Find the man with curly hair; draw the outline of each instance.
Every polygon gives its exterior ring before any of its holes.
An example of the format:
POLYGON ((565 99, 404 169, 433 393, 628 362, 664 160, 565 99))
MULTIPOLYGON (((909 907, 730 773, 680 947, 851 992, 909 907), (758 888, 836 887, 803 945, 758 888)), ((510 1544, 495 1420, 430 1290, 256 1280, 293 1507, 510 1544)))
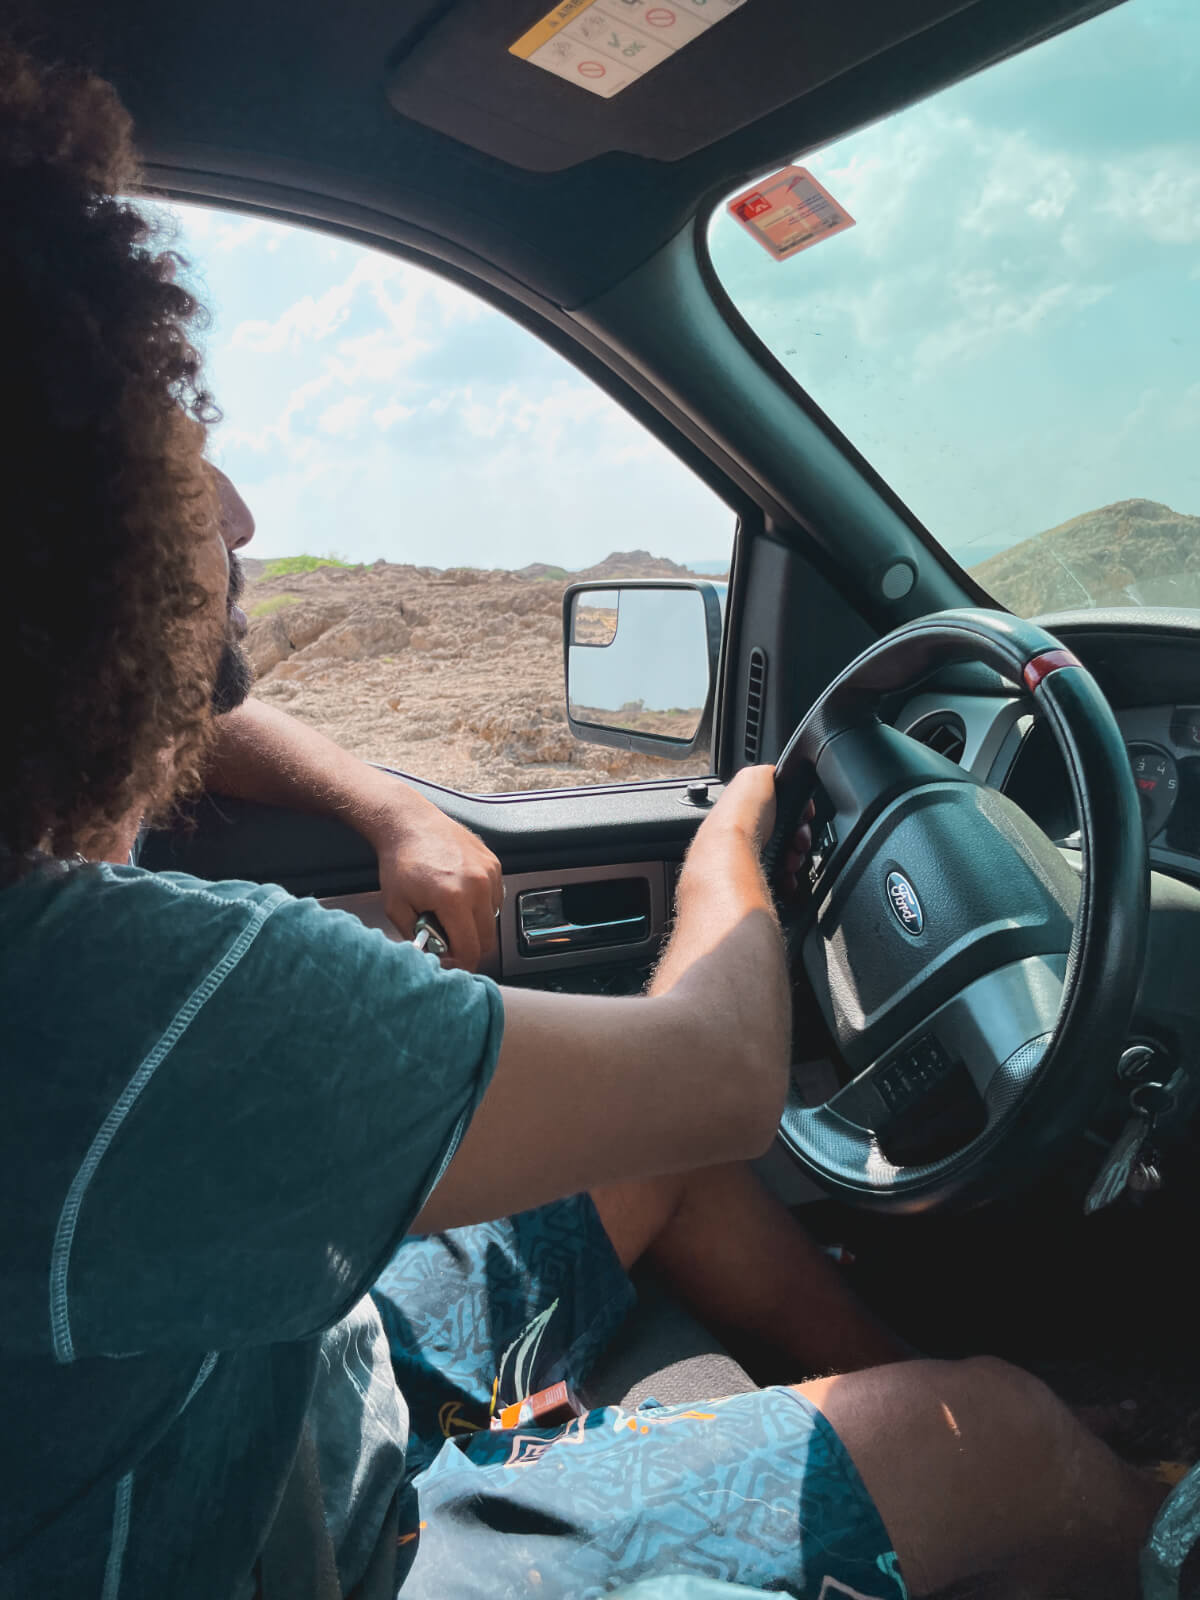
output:
MULTIPOLYGON (((341 814, 377 842, 402 924, 413 908, 468 907, 482 948, 499 885, 493 858, 402 787, 249 701, 236 643, 236 549, 247 529, 232 487, 204 467, 205 427, 213 415, 188 329, 197 308, 136 208, 117 197, 137 183, 127 118, 109 85, 0 49, 0 345, 13 406, 1 431, 6 581, 0 592, 0 670, 12 688, 0 775, 0 1417, 0 1594, 207 1600, 600 1593, 655 1573, 697 1573, 798 1594, 900 1597, 983 1572, 1034 1593, 1132 1594, 1137 1547, 1159 1498, 1030 1378, 997 1362, 908 1363, 690 1406, 615 1408, 541 1427, 534 1389, 574 1388, 630 1303, 625 1265, 652 1242, 661 1265, 714 1312, 803 1342, 796 1291, 823 1293, 811 1246, 737 1164, 770 1142, 787 1087, 789 997, 782 945, 758 855, 775 817, 770 770, 739 773, 697 833, 680 882, 676 932, 646 998, 605 1000, 505 990, 275 888, 144 872, 127 861, 142 821, 208 781, 341 814), (487 1426, 498 1405, 516 1410, 515 1430, 487 1426)), ((476 954, 461 914, 459 961, 476 954)))

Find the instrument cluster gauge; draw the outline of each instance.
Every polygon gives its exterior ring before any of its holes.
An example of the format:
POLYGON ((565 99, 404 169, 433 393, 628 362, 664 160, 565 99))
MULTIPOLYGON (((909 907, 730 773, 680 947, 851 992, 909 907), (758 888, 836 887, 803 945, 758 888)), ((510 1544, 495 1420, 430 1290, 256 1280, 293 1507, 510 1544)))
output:
POLYGON ((1176 745, 1200 754, 1200 707, 1177 707, 1173 714, 1170 731, 1171 737, 1176 745))
POLYGON ((1174 758, 1165 750, 1158 746, 1144 743, 1135 743, 1127 747, 1141 804, 1147 839, 1153 839, 1166 825, 1177 798, 1179 787, 1178 769, 1174 758))

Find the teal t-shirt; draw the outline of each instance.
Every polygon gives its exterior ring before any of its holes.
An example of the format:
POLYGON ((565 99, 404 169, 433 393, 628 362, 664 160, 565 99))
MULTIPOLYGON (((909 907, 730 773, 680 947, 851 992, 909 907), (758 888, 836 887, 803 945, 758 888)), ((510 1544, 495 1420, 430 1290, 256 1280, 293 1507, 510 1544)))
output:
POLYGON ((103 1600, 224 1600, 253 1592, 253 1571, 307 1417, 316 1442, 325 1508, 345 1588, 358 1581, 403 1478, 407 1418, 368 1290, 437 1181, 483 1094, 498 1054, 503 1019, 499 991, 488 980, 442 970, 435 959, 280 889, 98 865, 40 871, 0 890, 0 1417, 5 1419, 0 1491, 0 1596, 96 1596, 103 1600))

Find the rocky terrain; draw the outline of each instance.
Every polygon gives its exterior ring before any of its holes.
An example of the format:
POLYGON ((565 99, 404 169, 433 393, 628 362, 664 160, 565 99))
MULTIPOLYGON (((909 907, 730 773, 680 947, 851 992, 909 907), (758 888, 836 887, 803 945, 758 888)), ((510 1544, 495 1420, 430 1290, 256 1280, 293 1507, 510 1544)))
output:
MULTIPOLYGON (((359 755, 463 791, 493 793, 689 775, 683 764, 577 742, 565 720, 560 602, 565 583, 584 578, 698 576, 672 562, 637 551, 615 554, 580 574, 537 562, 517 571, 421 567, 378 562, 368 568, 329 564, 308 571, 275 573, 280 564, 247 558, 245 607, 251 618, 248 646, 258 677, 257 694, 299 716, 359 755)), ((1200 519, 1148 500, 1127 500, 1083 514, 981 563, 972 572, 997 599, 1022 615, 1093 605, 1169 604, 1200 607, 1200 519)))
POLYGON ((1156 605, 1200 607, 1200 517, 1179 513, 1160 503, 1132 498, 1085 513, 1021 543, 971 569, 981 584, 1012 610, 1023 615, 1093 606, 1156 605))
POLYGON ((276 563, 244 558, 247 581, 243 604, 251 619, 247 646, 257 674, 256 695, 302 718, 359 755, 456 789, 489 793, 689 775, 683 764, 578 742, 569 731, 564 710, 561 599, 565 583, 585 578, 696 576, 686 568, 639 551, 612 555, 594 567, 574 575, 540 563, 515 572, 432 568, 378 562, 368 568, 326 564, 309 571, 271 575, 276 563))

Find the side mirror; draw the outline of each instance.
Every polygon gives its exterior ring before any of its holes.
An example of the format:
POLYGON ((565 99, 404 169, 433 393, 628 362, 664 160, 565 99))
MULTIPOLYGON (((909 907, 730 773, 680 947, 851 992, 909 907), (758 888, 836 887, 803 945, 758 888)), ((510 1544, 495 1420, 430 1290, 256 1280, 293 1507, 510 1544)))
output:
POLYGON ((703 581, 631 580, 572 584, 564 592, 563 606, 567 717, 573 735, 581 740, 679 760, 691 759, 711 745, 713 702, 721 640, 726 585, 703 581))

